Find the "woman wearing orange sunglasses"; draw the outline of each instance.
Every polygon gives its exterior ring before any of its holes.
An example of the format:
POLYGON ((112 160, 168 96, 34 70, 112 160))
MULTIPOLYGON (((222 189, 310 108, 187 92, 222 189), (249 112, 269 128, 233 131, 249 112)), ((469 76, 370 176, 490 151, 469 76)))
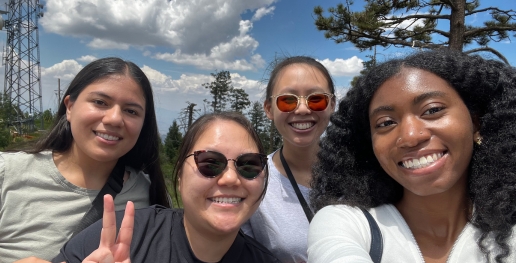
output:
POLYGON ((264 109, 269 119, 273 121, 283 140, 283 146, 269 156, 268 162, 270 178, 267 194, 258 209, 248 222, 242 228, 245 233, 253 237, 268 248, 282 263, 307 262, 307 238, 309 222, 313 214, 307 202, 311 178, 311 170, 317 156, 319 139, 329 123, 329 118, 335 107, 334 84, 328 70, 320 63, 313 58, 302 56, 297 56, 284 59, 276 64, 271 73, 266 90, 266 99, 264 103, 264 109))

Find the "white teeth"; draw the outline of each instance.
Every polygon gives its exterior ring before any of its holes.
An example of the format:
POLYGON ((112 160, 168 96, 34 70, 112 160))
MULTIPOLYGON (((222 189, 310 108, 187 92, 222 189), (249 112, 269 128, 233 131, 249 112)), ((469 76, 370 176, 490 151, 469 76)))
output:
POLYGON ((215 197, 210 199, 216 203, 226 203, 235 204, 241 202, 242 198, 232 197, 215 197))
POLYGON ((304 123, 292 123, 291 126, 297 129, 304 130, 310 128, 315 124, 311 122, 306 122, 304 123))
POLYGON ((121 138, 114 136, 112 136, 107 134, 99 133, 97 131, 96 135, 106 140, 113 141, 119 140, 121 138))
POLYGON ((428 166, 439 159, 443 156, 443 153, 435 153, 430 155, 421 157, 422 158, 416 158, 409 160, 403 161, 402 163, 403 167, 410 169, 416 169, 423 168, 428 166))

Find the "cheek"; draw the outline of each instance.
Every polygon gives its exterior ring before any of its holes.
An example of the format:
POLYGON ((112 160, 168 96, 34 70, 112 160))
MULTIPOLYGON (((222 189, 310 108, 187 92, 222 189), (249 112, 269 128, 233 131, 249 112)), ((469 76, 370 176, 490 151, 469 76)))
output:
POLYGON ((141 120, 137 120, 129 121, 126 125, 128 130, 134 135, 139 136, 141 132, 143 127, 144 121, 142 118, 141 120))
POLYGON ((265 181, 264 175, 262 175, 252 180, 243 179, 241 179, 246 181, 242 181, 249 194, 255 196, 260 196, 264 190, 264 185, 265 181))
POLYGON ((384 141, 380 139, 374 139, 374 137, 373 136, 372 143, 373 151, 375 156, 383 169, 386 171, 388 170, 388 164, 393 162, 389 162, 389 150, 384 141))

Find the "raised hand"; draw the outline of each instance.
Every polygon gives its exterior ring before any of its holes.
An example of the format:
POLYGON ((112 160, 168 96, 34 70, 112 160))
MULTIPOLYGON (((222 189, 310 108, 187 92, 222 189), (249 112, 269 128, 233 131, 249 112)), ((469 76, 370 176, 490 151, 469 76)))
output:
POLYGON ((107 194, 104 197, 104 209, 102 223, 103 224, 100 241, 99 248, 94 251, 87 257, 83 261, 83 263, 94 263, 98 262, 103 263, 130 263, 130 247, 134 225, 134 204, 129 201, 126 206, 124 217, 119 231, 118 238, 116 236, 116 219, 113 198, 107 194))

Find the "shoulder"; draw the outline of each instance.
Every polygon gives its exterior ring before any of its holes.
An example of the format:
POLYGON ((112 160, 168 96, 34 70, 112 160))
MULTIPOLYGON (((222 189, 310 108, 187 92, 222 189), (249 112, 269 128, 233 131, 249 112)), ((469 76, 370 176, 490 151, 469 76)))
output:
POLYGON ((0 152, 0 173, 2 177, 5 174, 10 175, 11 179, 16 180, 21 180, 22 177, 13 175, 18 175, 22 174, 26 172, 30 172, 31 176, 34 177, 34 174, 40 174, 51 165, 54 165, 52 161, 52 153, 49 151, 39 153, 13 152, 0 152))
POLYGON ((147 175, 142 171, 137 171, 131 167, 126 166, 126 171, 130 172, 129 179, 124 182, 123 187, 120 193, 115 198, 116 211, 125 209, 125 204, 129 201, 133 201, 136 209, 147 207, 150 205, 149 192, 150 182, 147 175))
POLYGON ((137 170, 132 167, 128 166, 126 166, 125 169, 130 173, 131 177, 133 177, 140 181, 145 181, 149 184, 150 184, 150 180, 149 175, 145 173, 141 170, 137 170))
POLYGON ((243 239, 244 245, 244 249, 242 253, 246 262, 275 262, 279 263, 280 262, 268 249, 251 237, 239 231, 238 238, 243 239))
POLYGON ((0 160, 4 166, 13 166, 15 165, 17 169, 24 168, 30 168, 27 166, 36 164, 45 163, 52 161, 52 151, 43 151, 39 153, 28 153, 20 151, 18 152, 0 152, 0 160))
MULTIPOLYGON (((136 224, 143 225, 159 223, 155 227, 163 227, 163 224, 168 225, 172 224, 172 223, 182 219, 183 215, 183 210, 175 208, 167 208, 160 205, 153 205, 151 206, 135 210, 135 230, 136 228, 136 224)), ((120 225, 124 214, 126 210, 116 211, 117 224, 120 225)))

